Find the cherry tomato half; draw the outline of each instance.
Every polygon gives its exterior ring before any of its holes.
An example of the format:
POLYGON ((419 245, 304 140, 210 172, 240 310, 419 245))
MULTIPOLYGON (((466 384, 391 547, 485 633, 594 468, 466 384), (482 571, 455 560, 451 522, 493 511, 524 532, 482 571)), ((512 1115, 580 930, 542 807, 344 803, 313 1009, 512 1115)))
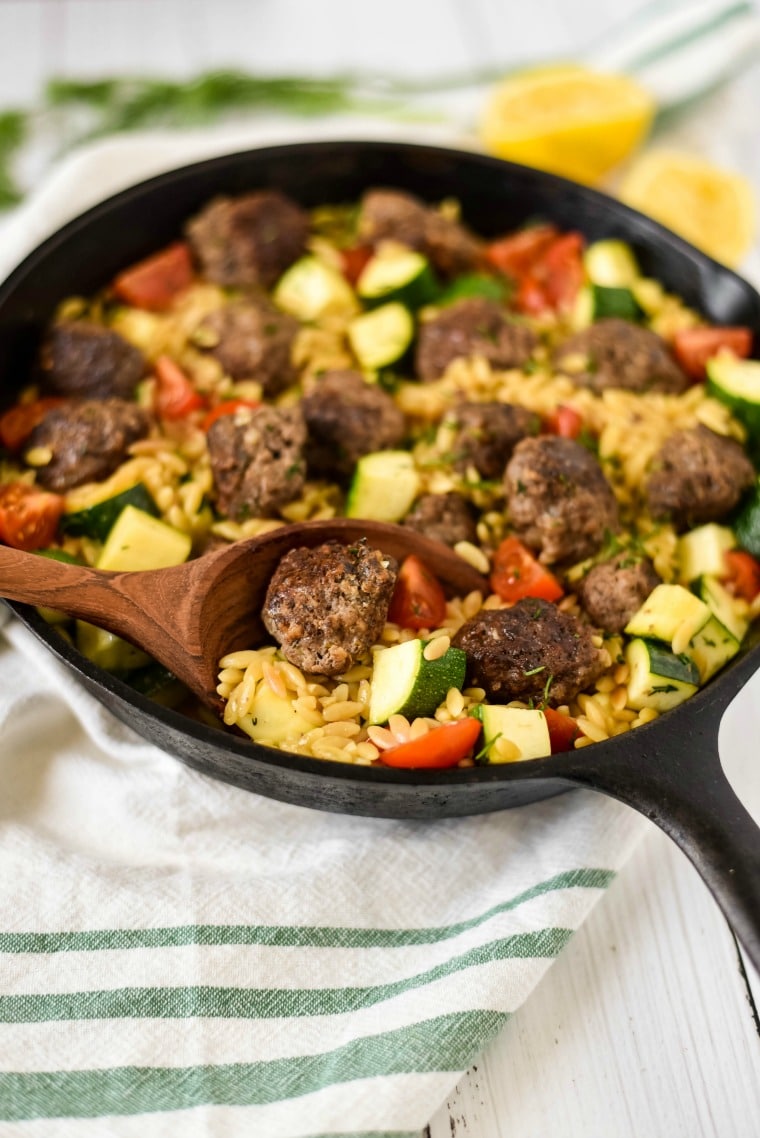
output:
POLYGON ((442 623, 446 613, 446 598, 441 584, 417 555, 409 555, 401 564, 387 618, 402 627, 415 630, 436 628, 442 623))
POLYGON ((10 482, 0 485, 0 541, 19 550, 32 551, 44 548, 53 541, 64 506, 64 497, 21 482, 10 482))
POLYGON ((470 716, 461 720, 432 729, 426 735, 383 752, 379 760, 385 765, 397 768, 416 769, 442 769, 454 766, 469 754, 480 736, 482 727, 481 721, 470 716))
POLYGON ((126 269, 115 278, 112 287, 114 294, 125 303, 147 310, 160 311, 167 309, 178 295, 192 283, 194 273, 189 246, 183 242, 177 242, 126 269))
POLYGON ((563 596, 563 588, 551 572, 541 565, 523 543, 513 534, 504 539, 494 554, 490 582, 493 591, 504 601, 514 602, 524 597, 536 597, 553 602, 563 596))

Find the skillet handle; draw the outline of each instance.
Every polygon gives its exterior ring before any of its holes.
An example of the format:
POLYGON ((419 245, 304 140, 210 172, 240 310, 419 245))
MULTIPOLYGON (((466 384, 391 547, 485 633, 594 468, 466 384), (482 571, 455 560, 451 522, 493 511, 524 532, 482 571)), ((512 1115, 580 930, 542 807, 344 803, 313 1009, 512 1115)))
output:
POLYGON ((600 791, 629 805, 658 825, 685 853, 708 886, 755 968, 760 975, 760 829, 734 792, 721 767, 718 748, 718 734, 723 711, 755 669, 757 659, 737 663, 738 672, 717 682, 670 714, 667 721, 635 729, 615 741, 625 744, 610 757, 596 757, 594 746, 574 752, 569 777, 574 784, 600 791))

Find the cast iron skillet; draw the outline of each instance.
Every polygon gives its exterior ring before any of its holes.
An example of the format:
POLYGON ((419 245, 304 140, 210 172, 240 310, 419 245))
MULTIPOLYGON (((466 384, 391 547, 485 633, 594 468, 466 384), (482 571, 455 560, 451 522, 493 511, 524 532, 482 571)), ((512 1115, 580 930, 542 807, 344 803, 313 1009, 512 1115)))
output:
MULTIPOLYGON (((578 786, 596 789, 632 806, 660 826, 685 851, 712 890, 754 962, 760 969, 760 832, 726 781, 718 758, 717 735, 723 711, 760 664, 760 636, 756 629, 742 652, 706 689, 653 723, 587 749, 519 764, 427 773, 334 764, 274 751, 203 725, 155 705, 84 659, 26 606, 10 606, 105 706, 151 741, 203 773, 264 795, 313 808, 380 817, 427 819, 488 812, 532 802, 578 786)), ((717 323, 747 325, 760 333, 760 298, 750 286, 655 223, 603 195, 551 175, 473 154, 407 144, 339 142, 291 145, 216 158, 160 176, 117 195, 73 221, 31 254, 0 289, 0 405, 10 404, 27 377, 43 329, 58 301, 74 293, 89 295, 107 283, 119 269, 181 236, 183 222, 215 195, 276 186, 306 205, 355 201, 367 186, 401 187, 433 202, 452 195, 460 201, 465 220, 483 236, 499 236, 531 218, 549 219, 566 229, 580 229, 590 241, 615 235, 633 244, 644 270, 717 323)))

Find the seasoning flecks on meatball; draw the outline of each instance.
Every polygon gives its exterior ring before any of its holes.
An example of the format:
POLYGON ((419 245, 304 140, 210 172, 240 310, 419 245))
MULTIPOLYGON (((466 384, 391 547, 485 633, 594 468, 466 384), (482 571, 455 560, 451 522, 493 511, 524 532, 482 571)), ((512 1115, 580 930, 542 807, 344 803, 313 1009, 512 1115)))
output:
POLYGON ((454 492, 444 494, 427 494, 420 497, 414 504, 412 509, 403 520, 403 525, 452 547, 462 541, 477 542, 477 526, 473 508, 465 498, 454 492))
POLYGON ((416 374, 422 382, 431 382, 442 377, 453 360, 476 356, 485 358, 492 367, 499 369, 520 367, 528 361, 537 343, 536 334, 529 327, 511 321, 505 309, 498 302, 481 297, 470 297, 447 306, 431 319, 420 323, 415 358, 416 374))
POLYGON ((286 659, 306 672, 324 675, 337 675, 351 668, 355 662, 365 656, 381 635, 395 585, 397 565, 393 559, 362 541, 349 546, 336 542, 329 542, 314 548, 297 548, 288 552, 279 563, 267 590, 262 616, 265 627, 279 644, 286 659))
POLYGON ((79 320, 54 324, 43 345, 40 362, 44 387, 58 394, 90 399, 130 398, 146 371, 146 362, 141 352, 117 332, 90 321, 79 320))
POLYGON ((375 385, 367 383, 359 372, 348 370, 334 370, 325 373, 311 393, 302 399, 301 406, 308 431, 307 464, 310 472, 320 475, 350 475, 359 459, 364 455, 381 449, 392 449, 400 443, 405 433, 405 416, 387 393, 375 385))
POLYGON ((648 507, 654 518, 671 520, 678 530, 723 518, 737 505, 743 492, 754 483, 755 473, 751 462, 738 442, 700 426, 677 431, 666 440, 653 459, 645 490, 648 507))
POLYGON ((147 412, 136 404, 115 398, 77 402, 52 409, 31 433, 26 445, 27 452, 44 448, 51 452, 50 462, 37 466, 37 481, 48 490, 63 493, 86 482, 103 480, 113 473, 126 458, 129 446, 148 433, 150 422, 147 412))
POLYGON ((652 331, 619 318, 604 318, 560 343, 554 354, 554 363, 558 371, 565 372, 575 384, 599 391, 609 388, 618 388, 642 393, 657 392, 676 394, 683 392, 691 382, 676 362, 664 340, 652 331))
POLYGON ((543 436, 521 440, 516 447, 504 473, 509 516, 516 531, 530 548, 539 552, 539 560, 545 564, 576 561, 592 555, 600 549, 608 532, 616 532, 619 528, 618 506, 613 492, 594 456, 578 442, 558 436, 543 436))
POLYGON ((577 593, 582 606, 594 625, 606 631, 614 633, 622 632, 630 619, 638 610, 652 591, 661 581, 650 559, 625 549, 609 560, 592 567, 579 583, 577 593))
POLYGON ((555 707, 567 703, 599 677, 607 665, 607 654, 594 646, 591 631, 575 617, 561 611, 552 603, 536 598, 523 598, 507 609, 482 611, 464 624, 453 639, 451 644, 465 651, 467 658, 467 683, 485 689, 487 698, 496 703, 507 703, 513 700, 543 702, 555 707))
POLYGON ((361 200, 358 227, 359 241, 373 245, 385 240, 397 241, 425 254, 441 276, 449 278, 475 269, 482 265, 484 244, 461 223, 445 216, 411 194, 387 189, 374 189, 367 192, 361 200))
POLYGON ((304 252, 309 230, 309 216, 292 200, 278 191, 265 190, 234 197, 217 197, 187 224, 186 233, 195 257, 206 277, 215 283, 230 287, 253 285, 271 287, 285 270, 304 252))
POLYGON ((225 372, 235 380, 254 380, 260 383, 264 395, 275 396, 296 380, 296 369, 291 358, 292 345, 299 330, 299 322, 263 299, 259 301, 239 300, 228 304, 208 315, 198 326, 195 337, 200 347, 210 352, 220 363, 225 372))
POLYGON ((244 409, 217 419, 208 430, 207 440, 215 488, 217 509, 224 515, 240 522, 253 517, 271 517, 282 506, 298 497, 304 486, 306 465, 304 455, 306 428, 299 408, 275 409, 263 406, 255 409, 244 409))
POLYGON ((506 465, 519 441, 526 437, 537 435, 540 429, 540 417, 522 406, 496 402, 463 402, 447 413, 443 421, 455 430, 450 446, 453 467, 462 471, 473 465, 482 478, 487 480, 500 481, 503 477, 506 465))

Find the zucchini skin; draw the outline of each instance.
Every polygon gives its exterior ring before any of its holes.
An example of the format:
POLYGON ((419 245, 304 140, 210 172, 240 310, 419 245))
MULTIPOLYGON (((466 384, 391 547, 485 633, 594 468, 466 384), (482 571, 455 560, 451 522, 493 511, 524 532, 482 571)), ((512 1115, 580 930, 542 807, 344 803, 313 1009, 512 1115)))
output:
POLYGON ((160 512, 153 498, 142 482, 134 485, 114 496, 97 503, 86 509, 62 515, 59 525, 60 531, 69 536, 83 536, 99 541, 105 541, 110 531, 124 508, 130 505, 155 517, 160 517, 160 512))

